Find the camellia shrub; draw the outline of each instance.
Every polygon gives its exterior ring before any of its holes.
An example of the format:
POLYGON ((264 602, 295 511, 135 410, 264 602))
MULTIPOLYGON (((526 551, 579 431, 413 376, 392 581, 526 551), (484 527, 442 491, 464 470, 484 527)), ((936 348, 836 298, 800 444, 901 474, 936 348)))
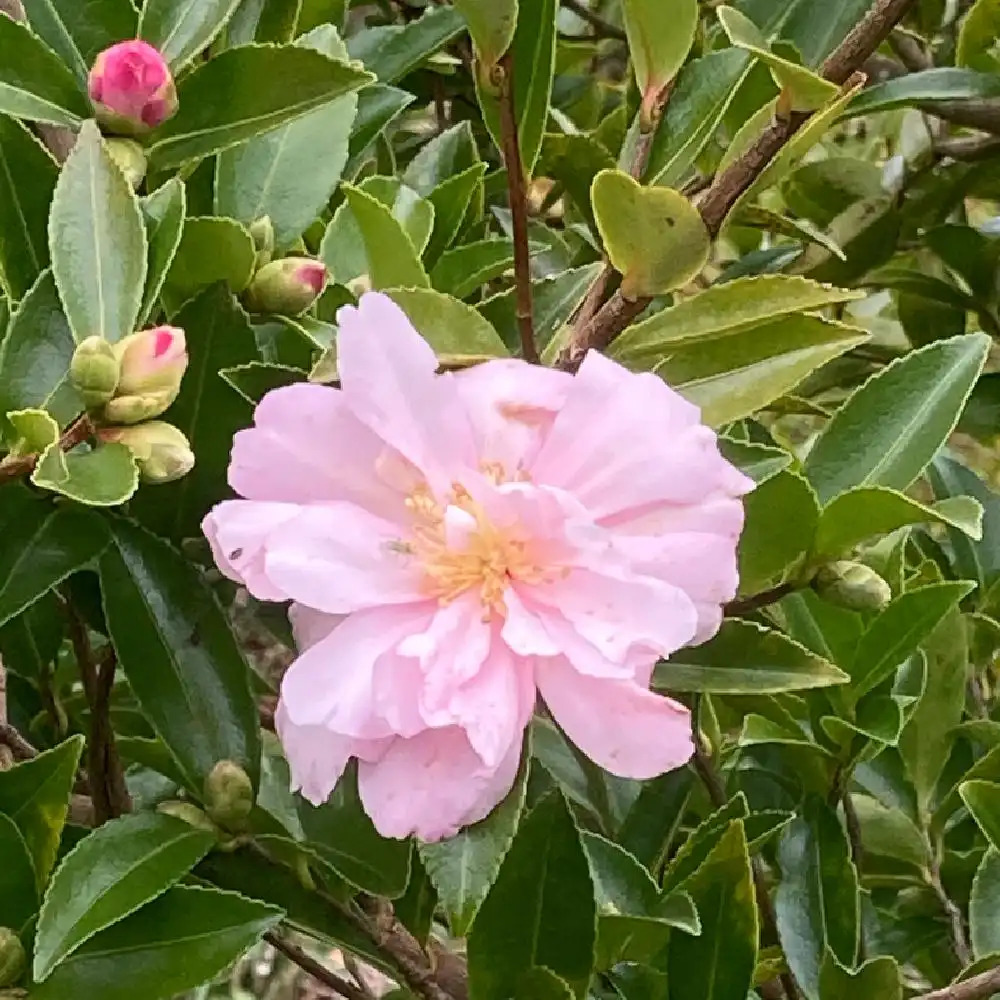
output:
POLYGON ((1000 368, 1000 3, 983 0, 0 0, 0 999, 52 1000, 980 1000, 1000 994, 1000 556, 1000 368))

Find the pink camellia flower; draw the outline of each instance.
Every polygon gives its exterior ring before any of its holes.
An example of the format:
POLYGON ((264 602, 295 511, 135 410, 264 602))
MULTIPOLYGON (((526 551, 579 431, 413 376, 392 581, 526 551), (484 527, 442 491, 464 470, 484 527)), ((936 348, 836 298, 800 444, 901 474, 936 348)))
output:
POLYGON ((112 45, 98 55, 89 74, 88 91, 98 119, 111 130, 131 134, 142 134, 156 127, 174 115, 178 107, 175 86, 169 67, 161 54, 155 47, 141 40, 129 40, 112 45))
POLYGON ((304 383, 270 392, 257 407, 254 427, 236 435, 228 482, 244 499, 222 502, 202 525, 220 569, 262 601, 292 601, 290 614, 301 653, 284 678, 277 721, 296 786, 316 805, 327 799, 351 757, 358 758, 361 801, 383 835, 437 840, 485 817, 513 786, 525 729, 540 694, 555 721, 586 755, 614 774, 643 780, 685 763, 693 751, 687 709, 648 690, 655 660, 713 635, 737 586, 736 543, 744 520, 740 500, 753 484, 720 456, 713 431, 699 424, 699 412, 652 374, 635 375, 592 351, 575 376, 510 360, 495 360, 456 374, 436 375, 436 356, 390 298, 373 292, 340 311, 337 353, 342 389, 304 383))

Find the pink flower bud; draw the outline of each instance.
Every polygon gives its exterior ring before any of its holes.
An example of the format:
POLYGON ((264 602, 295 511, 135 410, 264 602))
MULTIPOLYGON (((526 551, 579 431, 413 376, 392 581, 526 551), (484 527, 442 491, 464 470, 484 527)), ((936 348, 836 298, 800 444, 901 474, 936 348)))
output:
POLYGON ((152 421, 135 426, 102 428, 98 430, 98 437, 101 441, 122 443, 129 448, 138 466, 142 481, 153 484, 161 484, 176 480, 187 474, 195 464, 195 457, 186 436, 178 429, 164 421, 152 421))
POLYGON ((111 131, 134 135, 146 133, 173 116, 177 109, 177 97, 173 79, 166 61, 157 49, 142 40, 130 40, 113 45, 98 55, 89 75, 88 90, 98 120, 111 131))
POLYGON ((185 335, 182 329, 169 326, 162 326, 130 334, 113 346, 120 363, 120 375, 117 395, 122 396, 169 389, 179 390, 181 380, 188 364, 185 335))
POLYGON ((300 257, 290 257, 269 263, 259 270, 247 290, 246 297, 247 304, 251 311, 263 313, 278 313, 286 315, 297 315, 305 311, 320 295, 326 283, 327 273, 325 266, 319 261, 300 257))

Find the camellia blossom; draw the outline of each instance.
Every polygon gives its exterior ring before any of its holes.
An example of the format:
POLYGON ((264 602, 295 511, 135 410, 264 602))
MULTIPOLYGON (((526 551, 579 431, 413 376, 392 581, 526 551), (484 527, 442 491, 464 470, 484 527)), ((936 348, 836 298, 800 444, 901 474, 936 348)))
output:
POLYGON ((435 354, 390 298, 373 292, 340 312, 337 360, 342 389, 305 383, 271 391, 256 408, 255 426, 236 435, 228 481, 242 499, 219 503, 202 525, 221 571, 264 601, 288 601, 300 654, 283 679, 277 723, 296 787, 314 804, 326 801, 351 757, 357 758, 361 801, 382 835, 435 841, 485 817, 508 792, 517 773, 525 730, 539 695, 565 734, 594 762, 617 775, 643 780, 684 764, 693 752, 687 709, 648 690, 656 659, 711 637, 737 587, 736 545, 744 517, 740 498, 753 484, 720 456, 714 432, 699 423, 699 411, 652 374, 636 375, 592 351, 576 375, 500 359, 457 373, 438 375, 435 354))
POLYGON ((141 134, 154 128, 173 116, 177 109, 176 89, 168 64, 159 51, 147 42, 137 39, 117 43, 99 53, 89 74, 88 91, 97 115, 105 124, 130 134, 141 134))

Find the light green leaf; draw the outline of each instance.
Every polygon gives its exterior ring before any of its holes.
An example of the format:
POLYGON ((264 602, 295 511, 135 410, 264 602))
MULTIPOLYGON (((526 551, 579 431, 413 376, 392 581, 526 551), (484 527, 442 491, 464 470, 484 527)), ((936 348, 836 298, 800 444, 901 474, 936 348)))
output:
POLYGON ((43 452, 60 439, 60 425, 43 409, 26 409, 15 411, 9 411, 6 416, 13 429, 14 446, 11 452, 20 455, 26 455, 43 452))
POLYGON ((665 187, 643 187, 628 174, 615 170, 603 170, 594 179, 591 194, 598 227, 611 263, 622 275, 622 293, 628 298, 659 295, 687 284, 702 270, 709 258, 711 239, 699 213, 681 193, 665 187))
POLYGON ((60 963, 96 934, 124 918, 166 891, 204 857, 215 843, 215 836, 170 816, 150 813, 128 816, 109 822, 83 839, 61 862, 50 882, 38 922, 32 975, 37 983, 45 980, 60 963))
POLYGON ((623 0, 623 11, 630 52, 639 89, 641 95, 656 94, 675 77, 683 64, 694 41, 699 19, 698 0, 623 0))
POLYGON ((976 0, 963 21, 959 35, 955 61, 957 66, 967 67, 977 71, 992 73, 1000 72, 1000 60, 997 55, 996 44, 997 38, 1000 33, 1000 4, 995 0, 976 0))
POLYGON ((1 16, 0 21, 0 50, 5 54, 0 66, 0 112, 14 117, 71 127, 77 126, 89 113, 87 101, 73 74, 53 51, 23 24, 9 16, 1 16))
POLYGON ((25 126, 13 119, 0 114, 0 217, 5 220, 4 238, 0 242, 0 282, 11 299, 20 302, 49 262, 47 231, 49 209, 59 169, 44 147, 25 126))
MULTIPOLYGON (((1000 952, 1000 851, 992 845, 985 853, 973 879, 969 903, 969 928, 974 957, 978 959, 1000 952)), ((982 793, 974 788, 972 792, 973 799, 981 803, 982 793)))
POLYGON ((514 242, 504 239, 489 239, 467 244, 444 252, 429 274, 433 287, 439 291, 461 299, 470 296, 485 284, 500 277, 514 265, 514 242))
POLYGON ((508 356, 508 351, 492 326, 478 314, 474 308, 451 297, 430 289, 416 288, 390 289, 387 293, 407 315, 417 330, 428 342, 443 362, 455 364, 470 359, 484 359, 508 356))
POLYGON ((203 888, 175 886, 134 914, 93 937, 57 968, 44 983, 32 988, 32 1000, 64 1000, 68 996, 106 1000, 134 1000, 140 993, 145 1000, 167 1000, 209 981, 240 956, 281 919, 283 911, 239 895, 203 888))
POLYGON ((861 829, 862 846, 865 853, 905 862, 920 871, 925 870, 930 861, 927 840, 911 818, 899 808, 890 807, 867 795, 852 795, 852 801, 861 829))
POLYGON ((432 266, 459 235, 474 205, 483 199, 483 178, 487 170, 487 164, 479 162, 436 185, 426 196, 434 208, 434 228, 423 257, 428 266, 432 266))
POLYGON ((109 522, 112 540, 99 565, 104 612, 118 659, 144 715, 168 748, 186 778, 189 789, 200 795, 204 779, 219 760, 235 760, 257 781, 260 757, 258 714, 250 689, 249 671, 224 614, 197 569, 168 544, 119 517, 109 522))
POLYGON ((37 486, 63 495, 89 506, 107 507, 120 505, 130 498, 138 488, 138 472, 130 450, 124 445, 114 442, 98 444, 93 450, 64 453, 58 443, 49 447, 41 457, 31 476, 31 482, 37 486))
POLYGON ((77 735, 32 759, 0 772, 0 811, 14 822, 30 850, 37 886, 43 888, 55 862, 84 740, 83 736, 77 735))
POLYGON ((132 189, 104 146, 96 124, 86 122, 56 184, 49 221, 49 239, 52 269, 69 324, 78 341, 97 334, 114 343, 135 330, 141 304, 147 264, 146 236, 142 216, 132 189))
POLYGON ((656 666, 652 686, 666 691, 764 695, 843 684, 850 680, 849 675, 780 632, 752 622, 727 619, 716 636, 704 645, 683 650, 656 666))
POLYGON ((138 36, 156 47, 175 71, 208 47, 224 26, 240 0, 145 0, 139 23, 138 36))
POLYGON ((876 485, 902 490, 909 486, 933 459, 954 428, 985 361, 991 338, 983 334, 971 334, 937 342, 902 357, 871 378, 849 398, 826 428, 805 459, 804 471, 824 503, 854 487, 876 485))
POLYGON ((982 780, 964 781, 959 787, 959 795, 994 850, 1000 850, 1000 785, 982 780))
POLYGON ((478 56, 487 71, 507 50, 513 42, 518 16, 518 0, 455 0, 455 6, 465 18, 478 56))
POLYGON ((248 45, 224 51, 185 76, 178 88, 179 112, 156 132, 156 138, 149 150, 150 164, 163 170, 222 151, 296 119, 342 95, 364 86, 372 77, 356 67, 332 59, 306 47, 248 45), (219 100, 219 93, 230 95, 227 100, 219 100))
POLYGON ((139 202, 144 219, 148 244, 148 257, 146 283, 139 319, 144 322, 153 310, 181 241, 186 218, 186 188, 179 178, 175 177, 139 202))

